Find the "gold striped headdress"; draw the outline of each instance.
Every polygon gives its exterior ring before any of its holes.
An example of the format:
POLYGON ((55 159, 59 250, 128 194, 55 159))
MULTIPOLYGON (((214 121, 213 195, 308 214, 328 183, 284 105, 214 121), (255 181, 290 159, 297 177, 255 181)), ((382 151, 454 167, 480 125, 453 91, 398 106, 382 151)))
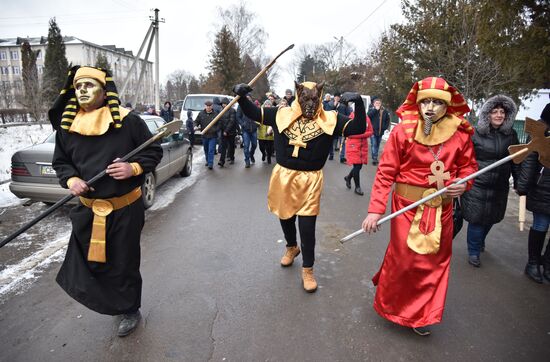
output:
POLYGON ((75 93, 74 82, 80 78, 87 77, 96 79, 103 85, 106 92, 106 104, 109 108, 116 129, 122 127, 122 118, 119 111, 120 102, 116 87, 109 71, 104 69, 78 65, 73 67, 69 70, 67 79, 64 86, 51 109, 48 112, 49 119, 52 125, 55 130, 63 129, 68 130, 72 123, 80 108, 75 93))
POLYGON ((420 81, 415 82, 406 99, 396 112, 403 124, 408 137, 409 142, 412 142, 419 119, 421 117, 418 104, 422 99, 429 98, 434 98, 442 100, 447 104, 447 113, 445 114, 458 117, 461 121, 459 129, 473 135, 473 129, 469 123, 464 117, 464 114, 471 111, 461 93, 444 79, 439 77, 428 77, 420 81))

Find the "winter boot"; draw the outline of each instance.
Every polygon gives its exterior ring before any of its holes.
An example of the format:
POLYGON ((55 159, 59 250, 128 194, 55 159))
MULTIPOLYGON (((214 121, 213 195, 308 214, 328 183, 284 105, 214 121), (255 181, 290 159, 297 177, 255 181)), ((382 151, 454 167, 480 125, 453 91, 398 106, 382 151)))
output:
POLYGON ((119 337, 124 337, 130 334, 135 330, 138 325, 141 318, 140 310, 136 312, 131 314, 124 314, 120 322, 117 333, 119 337))
POLYGON ((346 187, 349 189, 351 189, 351 178, 350 176, 352 175, 348 175, 344 177, 346 187))
POLYGON ((287 267, 292 265, 295 258, 300 254, 300 250, 298 246, 292 246, 288 247, 287 245, 286 250, 286 251, 280 262, 282 267, 287 267))
POLYGON ((550 240, 549 238, 543 258, 543 278, 550 282, 550 240))
POLYGON ((541 254, 546 234, 546 232, 537 231, 531 228, 529 233, 528 244, 528 251, 529 255, 528 262, 525 268, 525 274, 532 280, 538 283, 543 283, 543 278, 540 269, 539 263, 541 258, 541 254))
POLYGON ((303 287, 306 292, 311 293, 315 292, 317 288, 317 283, 314 277, 313 273, 313 269, 312 267, 308 268, 303 267, 305 268, 302 268, 302 273, 303 287))

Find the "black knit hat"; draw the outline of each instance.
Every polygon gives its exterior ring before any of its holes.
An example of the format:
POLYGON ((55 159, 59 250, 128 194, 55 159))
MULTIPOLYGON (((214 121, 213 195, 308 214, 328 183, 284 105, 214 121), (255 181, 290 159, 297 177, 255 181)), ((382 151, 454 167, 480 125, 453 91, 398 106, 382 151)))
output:
MULTIPOLYGON (((76 65, 69 70, 67 79, 65 84, 59 95, 56 99, 52 107, 48 112, 48 116, 53 128, 56 130, 63 129, 68 130, 72 123, 80 108, 75 95, 75 89, 73 83, 76 72, 82 66, 76 65)), ((104 88, 106 92, 106 105, 108 105, 113 119, 115 128, 120 128, 122 125, 122 120, 119 111, 120 102, 115 84, 109 71, 101 68, 94 68, 105 73, 105 84, 104 88)))

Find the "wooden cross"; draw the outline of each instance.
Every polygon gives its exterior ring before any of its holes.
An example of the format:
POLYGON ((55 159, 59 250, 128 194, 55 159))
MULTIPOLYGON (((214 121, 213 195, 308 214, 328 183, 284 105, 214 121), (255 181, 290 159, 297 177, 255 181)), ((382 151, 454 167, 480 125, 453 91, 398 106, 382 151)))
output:
POLYGON ((302 141, 302 137, 301 135, 296 137, 298 138, 294 140, 294 139, 289 140, 289 144, 294 146, 294 151, 293 149, 292 157, 297 158, 298 156, 299 148, 306 148, 307 144, 306 143, 302 141))
POLYGON ((429 184, 433 184, 435 182, 438 190, 443 188, 445 186, 443 181, 451 179, 450 178, 450 173, 448 172, 444 172, 444 164, 442 161, 436 160, 430 165, 430 169, 432 173, 432 175, 428 176, 428 178, 429 184))
POLYGON ((545 167, 550 167, 550 136, 545 137, 545 132, 548 126, 543 122, 534 120, 527 117, 525 124, 525 131, 531 135, 531 140, 528 144, 514 145, 508 147, 509 152, 512 156, 517 153, 523 153, 514 157, 513 162, 519 164, 526 158, 529 153, 534 152, 538 152, 540 163, 545 167))

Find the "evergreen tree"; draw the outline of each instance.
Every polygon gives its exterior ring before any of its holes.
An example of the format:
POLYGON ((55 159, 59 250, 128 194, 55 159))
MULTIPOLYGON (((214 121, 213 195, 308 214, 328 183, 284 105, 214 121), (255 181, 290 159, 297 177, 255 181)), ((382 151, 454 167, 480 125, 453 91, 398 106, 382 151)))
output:
POLYGON ((228 94, 234 85, 240 81, 242 76, 242 66, 240 58, 240 54, 238 46, 231 33, 226 26, 223 26, 221 30, 217 33, 213 48, 211 52, 210 63, 209 67, 210 71, 209 77, 219 89, 219 91, 228 94))
POLYGON ((109 71, 112 75, 112 72, 110 64, 108 61, 106 56, 101 53, 98 53, 96 59, 94 67, 99 68, 109 71))
POLYGON ((34 120, 38 121, 43 118, 44 110, 43 99, 41 95, 40 85, 36 63, 37 58, 40 51, 41 50, 33 51, 28 41, 24 41, 21 46, 22 62, 22 74, 24 90, 23 98, 21 102, 29 111, 34 120))
MULTIPOLYGON (((252 59, 250 56, 246 55, 243 58, 243 73, 242 80, 251 80, 260 72, 263 67, 252 59)), ((257 80, 253 87, 252 96, 255 99, 264 99, 266 94, 270 89, 268 75, 264 75, 257 80)))
POLYGON ((188 86, 188 93, 191 94, 196 93, 200 93, 201 91, 201 85, 199 82, 199 80, 194 77, 189 81, 188 86))
POLYGON ((44 99, 48 103, 53 102, 63 87, 66 80, 69 65, 66 56, 64 44, 60 29, 57 24, 55 18, 49 20, 49 29, 44 63, 43 86, 44 99))
POLYGON ((379 78, 389 86, 380 93, 393 101, 396 94, 401 94, 402 99, 411 85, 411 80, 418 80, 428 76, 441 76, 459 89, 474 106, 495 93, 504 93, 517 99, 530 94, 533 89, 548 87, 550 83, 550 63, 548 59, 550 52, 550 21, 548 15, 548 0, 497 0, 491 1, 459 0, 419 0, 415 1, 403 1, 402 8, 406 23, 392 25, 390 31, 384 34, 374 52, 372 68, 379 71, 379 78))

